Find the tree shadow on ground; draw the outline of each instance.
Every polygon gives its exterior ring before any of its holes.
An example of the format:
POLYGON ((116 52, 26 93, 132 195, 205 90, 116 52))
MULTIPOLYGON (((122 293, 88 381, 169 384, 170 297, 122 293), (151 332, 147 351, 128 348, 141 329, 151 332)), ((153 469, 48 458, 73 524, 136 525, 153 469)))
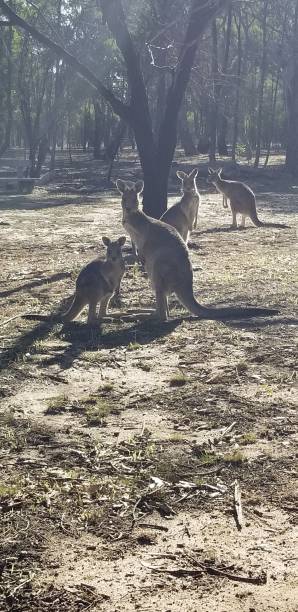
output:
POLYGON ((48 277, 45 277, 26 283, 15 288, 0 292, 0 298, 4 298, 21 291, 28 291, 35 287, 41 286, 45 284, 50 284, 71 276, 71 272, 61 272, 48 277))
POLYGON ((33 199, 28 196, 7 196, 4 201, 0 197, 0 211, 25 210, 31 211, 68 206, 84 207, 93 204, 99 204, 104 194, 102 191, 101 193, 96 196, 83 195, 78 193, 73 197, 68 198, 50 197, 43 199, 33 199))

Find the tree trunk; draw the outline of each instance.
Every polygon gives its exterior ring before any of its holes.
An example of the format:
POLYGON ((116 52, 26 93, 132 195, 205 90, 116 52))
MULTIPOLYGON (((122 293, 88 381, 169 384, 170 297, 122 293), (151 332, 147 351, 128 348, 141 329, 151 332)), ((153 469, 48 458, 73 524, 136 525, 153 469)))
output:
POLYGON ((103 141, 103 124, 102 115, 103 115, 101 107, 99 101, 95 100, 93 103, 94 109, 94 130, 93 153, 93 159, 97 160, 101 159, 102 154, 101 150, 101 146, 103 141))
POLYGON ((222 78, 224 80, 221 86, 219 94, 219 118, 218 141, 218 154, 224 156, 228 156, 228 148, 226 142, 228 127, 228 121, 225 110, 226 104, 226 99, 225 101, 227 87, 225 81, 227 75, 231 42, 232 24, 232 9, 230 5, 227 17, 227 22, 225 40, 225 47, 224 60, 222 66, 222 78))
POLYGON ((192 156, 196 154, 196 149, 190 129, 188 122, 187 115, 186 106, 187 105, 183 104, 180 112, 179 121, 179 133, 182 147, 186 156, 192 156))
POLYGON ((288 132, 286 154, 286 167, 294 177, 298 177, 298 0, 296 1, 293 32, 293 52, 292 61, 289 67, 289 73, 287 81, 287 92, 286 90, 287 105, 288 132))
POLYGON ((259 164, 260 159, 262 136, 263 113, 264 101, 264 88, 267 69, 267 22, 268 4, 269 0, 265 0, 263 7, 262 30, 262 39, 263 43, 262 56, 261 69, 259 89, 258 104, 257 128, 256 139, 256 154, 255 158, 254 167, 257 168, 259 164))
POLYGON ((235 20, 237 32, 237 74, 236 93, 236 97, 234 111, 233 137, 232 140, 232 160, 235 161, 236 159, 236 152, 238 137, 239 122, 240 100, 240 82, 242 63, 242 52, 241 29, 241 24, 240 17, 238 21, 235 15, 235 20))
POLYGON ((12 59, 12 48, 13 34, 12 27, 9 27, 8 31, 6 48, 7 52, 7 73, 6 94, 7 114, 6 123, 3 142, 0 145, 0 158, 10 146, 12 122, 13 113, 12 102, 12 72, 13 68, 12 59))
POLYGON ((220 88, 219 81, 218 56, 218 37, 216 20, 214 19, 212 23, 212 69, 213 87, 212 100, 210 104, 209 125, 209 135, 210 141, 209 156, 209 160, 211 163, 216 161, 217 138, 218 118, 218 108, 220 88))

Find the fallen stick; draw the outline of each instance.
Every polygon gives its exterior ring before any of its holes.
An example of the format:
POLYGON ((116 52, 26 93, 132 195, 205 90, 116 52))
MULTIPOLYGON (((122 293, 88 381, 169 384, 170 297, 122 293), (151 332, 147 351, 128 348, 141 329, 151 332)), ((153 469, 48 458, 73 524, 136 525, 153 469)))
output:
POLYGON ((234 507, 236 524, 239 531, 242 529, 243 525, 243 515, 242 508, 241 495, 241 491, 240 486, 237 479, 236 479, 234 485, 235 483, 234 494, 234 507))
POLYGON ((141 560, 141 564, 146 568, 159 573, 164 573, 173 575, 178 577, 187 576, 200 577, 204 571, 207 574, 221 577, 226 578, 230 580, 252 584, 261 585, 266 584, 267 580, 267 576, 265 572, 262 572, 259 576, 253 577, 234 574, 213 568, 202 564, 198 564, 200 569, 176 568, 163 568, 156 566, 150 565, 142 561, 141 560))

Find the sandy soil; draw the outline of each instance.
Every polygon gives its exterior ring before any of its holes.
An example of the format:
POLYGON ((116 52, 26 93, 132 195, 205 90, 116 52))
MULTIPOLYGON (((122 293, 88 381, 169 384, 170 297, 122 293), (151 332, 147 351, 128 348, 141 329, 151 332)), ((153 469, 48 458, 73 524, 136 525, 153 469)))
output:
MULTIPOLYGON (((116 237, 123 234, 119 198, 115 190, 102 190, 100 168, 91 162, 79 160, 71 168, 61 167, 54 183, 27 196, 1 196, 0 344, 1 368, 0 393, 0 514, 1 520, 0 593, 1 609, 13 611, 28 610, 181 611, 293 611, 297 609, 297 433, 295 427, 297 400, 297 188, 284 175, 262 176, 251 183, 256 192, 260 219, 289 225, 286 229, 248 227, 245 231, 227 231, 231 218, 221 205, 221 198, 199 181, 202 197, 198 228, 191 236, 191 255, 195 272, 195 290, 200 302, 210 305, 251 305, 278 309, 280 313, 272 317, 213 322, 190 319, 174 298, 171 305, 172 320, 164 325, 144 321, 111 319, 96 329, 87 328, 85 312, 77 322, 64 326, 55 319, 34 322, 17 316, 26 313, 53 313, 63 310, 71 298, 76 274, 84 264, 103 251, 101 234, 116 237), (237 525, 234 496, 235 480, 240 484, 243 515, 242 529, 237 525)), ((126 246, 127 271, 122 286, 123 311, 155 304, 147 278, 133 261, 126 246)), ((116 168, 121 176, 132 177, 139 173, 132 162, 116 168)), ((178 184, 173 182, 172 192, 177 194, 178 184)))

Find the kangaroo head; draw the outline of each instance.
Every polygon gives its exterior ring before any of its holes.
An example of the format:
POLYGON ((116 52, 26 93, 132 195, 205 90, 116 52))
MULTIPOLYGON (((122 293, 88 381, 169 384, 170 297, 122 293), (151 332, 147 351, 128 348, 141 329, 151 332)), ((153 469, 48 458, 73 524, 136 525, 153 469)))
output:
POLYGON ((190 192, 195 192, 197 191, 196 182, 196 177, 198 173, 198 169, 193 169, 190 173, 189 175, 182 171, 177 171, 177 176, 182 182, 182 191, 183 193, 190 192))
POLYGON ((106 259, 113 262, 118 261, 122 259, 122 247, 124 244, 126 240, 126 236, 121 236, 121 237, 114 241, 110 240, 111 239, 103 235, 102 240, 103 244, 107 247, 106 259))
POLYGON ((219 181, 221 178, 222 168, 215 170, 209 167, 208 170, 208 172, 207 183, 216 185, 219 181))
POLYGON ((122 199, 121 203, 124 210, 130 211, 134 211, 138 209, 139 203, 139 196, 143 190, 144 185, 143 181, 140 180, 134 183, 130 181, 124 181, 119 178, 116 182, 116 185, 119 191, 122 195, 122 199))

